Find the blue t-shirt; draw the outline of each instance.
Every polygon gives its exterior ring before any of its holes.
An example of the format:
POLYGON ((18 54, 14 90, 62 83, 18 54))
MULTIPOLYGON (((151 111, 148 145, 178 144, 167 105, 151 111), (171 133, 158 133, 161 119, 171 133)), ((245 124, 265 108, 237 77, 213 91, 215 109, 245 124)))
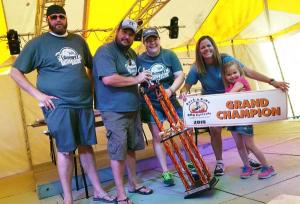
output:
MULTIPOLYGON (((146 54, 146 52, 142 53, 141 55, 137 57, 137 64, 139 72, 140 72, 144 70, 150 70, 152 75, 152 82, 155 82, 154 83, 158 81, 162 84, 165 89, 169 88, 172 85, 174 81, 174 73, 178 71, 182 71, 182 67, 180 62, 178 58, 174 52, 173 51, 161 48, 159 55, 154 57, 151 57, 146 54)), ((154 92, 150 92, 147 94, 151 100, 157 100, 154 92)), ((147 86, 144 86, 144 87, 147 92, 147 86)))
MULTIPOLYGON (((207 67, 206 71, 208 71, 204 74, 199 74, 197 71, 196 66, 197 65, 193 64, 189 72, 185 81, 186 84, 193 85, 200 81, 200 82, 202 86, 202 94, 214 94, 223 93, 225 92, 225 88, 222 80, 221 73, 221 67, 219 67, 215 65, 206 65, 207 67)), ((241 66, 241 68, 245 66, 236 59, 231 56, 225 54, 222 58, 222 64, 224 64, 228 62, 234 61, 238 62, 241 66)))
POLYGON ((136 85, 121 87, 105 86, 102 80, 102 77, 109 76, 116 74, 128 77, 131 76, 135 76, 137 73, 137 68, 135 60, 136 58, 136 53, 130 48, 126 53, 118 47, 115 41, 104 45, 97 50, 93 60, 93 74, 95 86, 95 103, 96 109, 99 109, 100 111, 121 112, 131 112, 139 110, 139 103, 138 86, 136 85))
POLYGON ((92 107, 92 94, 91 83, 86 73, 85 66, 88 68, 92 68, 92 56, 86 43, 83 38, 78 35, 69 33, 66 37, 59 37, 55 36, 50 33, 46 33, 28 42, 15 62, 13 66, 23 73, 28 73, 36 69, 38 73, 37 80, 37 89, 46 94, 57 97, 59 99, 53 101, 56 107, 68 107, 79 108, 92 107))

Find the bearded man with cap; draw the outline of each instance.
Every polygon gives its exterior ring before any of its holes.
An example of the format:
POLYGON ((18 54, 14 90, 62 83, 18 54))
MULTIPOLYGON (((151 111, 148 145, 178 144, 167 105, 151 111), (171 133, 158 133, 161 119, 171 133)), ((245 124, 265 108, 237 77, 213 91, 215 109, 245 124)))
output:
POLYGON ((107 131, 108 146, 107 148, 111 161, 111 165, 117 190, 117 199, 118 203, 132 203, 126 195, 123 182, 125 163, 128 172, 129 192, 145 195, 152 194, 152 190, 139 184, 136 179, 136 164, 135 151, 144 149, 144 139, 142 133, 142 129, 139 112, 139 105, 138 84, 151 79, 151 74, 147 71, 137 74, 137 67, 135 62, 136 54, 133 49, 130 48, 134 40, 137 29, 137 23, 129 19, 125 19, 120 23, 116 33, 115 40, 98 48, 93 60, 93 74, 95 85, 96 103, 96 109, 100 110, 103 121, 107 131))
POLYGON ((47 20, 49 27, 49 32, 43 34, 29 41, 18 57, 14 64, 10 74, 20 87, 37 99, 43 111, 51 136, 55 138, 57 150, 57 167, 64 195, 64 204, 73 203, 72 194, 72 188, 71 184, 73 167, 73 151, 78 150, 83 167, 89 178, 94 190, 94 200, 100 200, 108 202, 114 202, 115 197, 108 195, 103 189, 100 184, 95 165, 93 150, 91 145, 96 144, 96 136, 95 132, 91 81, 92 57, 87 44, 79 35, 72 34, 67 32, 67 20, 66 13, 63 7, 57 5, 53 5, 47 8, 47 20), (36 87, 30 83, 25 74, 29 73, 37 69, 37 83, 36 87))
MULTIPOLYGON (((175 53, 170 50, 161 48, 160 42, 160 38, 157 29, 153 28, 148 28, 143 31, 142 36, 143 43, 146 49, 146 51, 137 57, 137 64, 139 70, 147 70, 151 72, 152 77, 151 81, 155 83, 158 81, 162 84, 165 89, 167 94, 176 110, 178 116, 182 118, 183 113, 182 108, 176 98, 176 92, 184 82, 184 75, 181 64, 178 58, 175 53)), ((161 142, 161 138, 159 135, 159 130, 151 114, 149 109, 146 104, 146 103, 142 97, 141 102, 141 113, 142 121, 147 123, 153 137, 153 147, 163 172, 162 177, 163 182, 166 186, 170 186, 174 185, 174 181, 172 173, 168 170, 165 151, 162 146, 161 142)), ((166 116, 154 92, 148 91, 147 84, 144 88, 145 92, 147 92, 153 106, 155 110, 158 115, 160 121, 163 122, 166 120, 166 116)))

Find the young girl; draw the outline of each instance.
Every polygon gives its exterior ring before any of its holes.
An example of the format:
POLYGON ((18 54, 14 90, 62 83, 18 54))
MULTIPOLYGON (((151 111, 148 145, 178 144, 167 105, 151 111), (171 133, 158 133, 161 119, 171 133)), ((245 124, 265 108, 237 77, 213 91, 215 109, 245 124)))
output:
MULTIPOLYGON (((239 154, 244 165, 241 172, 240 177, 243 179, 249 178, 253 174, 253 170, 250 166, 249 162, 247 149, 251 151, 259 161, 262 165, 261 171, 258 175, 258 179, 265 179, 270 177, 276 174, 272 166, 269 165, 265 157, 261 151, 257 147, 254 143, 253 134, 253 125, 246 125, 244 126, 232 126, 228 127, 228 130, 231 131, 233 137, 234 137, 239 154)), ((223 64, 223 68, 221 73, 225 88, 225 92, 232 92, 249 91, 251 90, 250 86, 248 82, 244 76, 244 72, 240 65, 237 62, 234 61, 223 64)))

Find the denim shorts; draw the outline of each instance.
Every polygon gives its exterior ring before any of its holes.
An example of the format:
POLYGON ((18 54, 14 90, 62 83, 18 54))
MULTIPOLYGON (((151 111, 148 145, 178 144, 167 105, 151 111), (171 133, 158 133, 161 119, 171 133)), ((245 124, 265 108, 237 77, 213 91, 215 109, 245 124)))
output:
POLYGON ((253 136, 253 125, 246 125, 244 126, 229 126, 227 129, 230 131, 237 132, 239 134, 249 136, 253 136))
MULTIPOLYGON (((144 102, 145 101, 141 102, 141 114, 142 122, 147 123, 155 123, 155 121, 146 103, 144 102)), ((151 101, 151 102, 156 113, 160 121, 163 122, 168 119, 167 118, 166 115, 163 110, 159 102, 157 101, 151 101)), ((175 109, 177 114, 178 114, 179 118, 183 119, 183 110, 181 106, 177 100, 176 99, 172 99, 171 102, 175 109)))
POLYGON ((95 122, 94 113, 92 108, 62 108, 58 107, 52 110, 41 107, 51 136, 55 138, 55 140, 58 152, 70 152, 75 151, 78 145, 92 145, 97 143, 96 135, 95 130, 95 122))
POLYGON ((117 112, 101 112, 101 116, 105 127, 107 132, 106 136, 108 140, 107 145, 108 152, 111 160, 126 160, 127 150, 132 151, 141 150, 145 148, 144 138, 143 136, 142 125, 139 112, 136 112, 123 112, 125 113, 117 112))

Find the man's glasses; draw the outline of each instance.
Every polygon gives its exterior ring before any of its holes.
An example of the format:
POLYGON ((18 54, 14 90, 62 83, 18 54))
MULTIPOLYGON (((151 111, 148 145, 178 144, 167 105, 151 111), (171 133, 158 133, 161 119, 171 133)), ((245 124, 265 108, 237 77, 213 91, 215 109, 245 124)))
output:
POLYGON ((48 17, 48 18, 52 20, 57 20, 57 18, 61 18, 59 19, 64 20, 66 19, 66 16, 62 14, 57 15, 55 14, 51 15, 48 17))

